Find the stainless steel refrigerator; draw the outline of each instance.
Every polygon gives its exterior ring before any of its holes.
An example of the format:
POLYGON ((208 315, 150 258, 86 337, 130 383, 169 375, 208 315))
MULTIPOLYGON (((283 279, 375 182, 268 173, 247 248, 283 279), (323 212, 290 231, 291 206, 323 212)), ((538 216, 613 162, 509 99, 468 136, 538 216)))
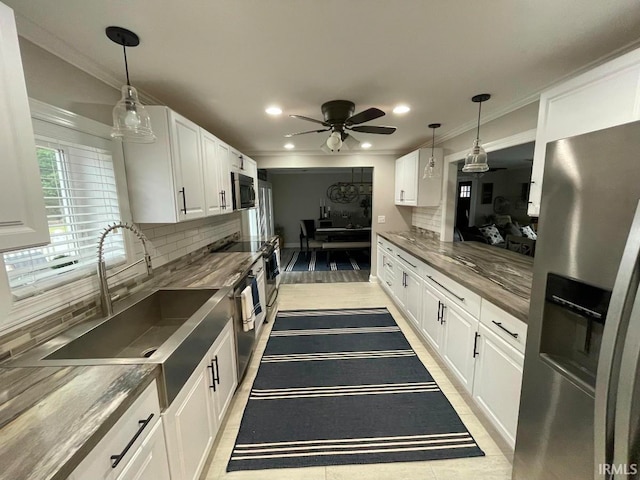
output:
POLYGON ((638 294, 640 237, 640 121, 554 142, 547 145, 538 239, 537 243, 519 419, 515 451, 513 480, 570 480, 638 478, 635 465, 639 460, 640 372, 640 298, 638 294))

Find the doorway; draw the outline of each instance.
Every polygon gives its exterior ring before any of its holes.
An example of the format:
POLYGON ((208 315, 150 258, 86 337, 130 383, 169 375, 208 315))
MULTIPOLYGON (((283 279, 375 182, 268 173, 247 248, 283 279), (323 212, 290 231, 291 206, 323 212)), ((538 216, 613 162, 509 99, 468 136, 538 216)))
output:
POLYGON ((469 227, 472 193, 472 181, 462 181, 458 183, 455 227, 459 229, 464 229, 469 227))

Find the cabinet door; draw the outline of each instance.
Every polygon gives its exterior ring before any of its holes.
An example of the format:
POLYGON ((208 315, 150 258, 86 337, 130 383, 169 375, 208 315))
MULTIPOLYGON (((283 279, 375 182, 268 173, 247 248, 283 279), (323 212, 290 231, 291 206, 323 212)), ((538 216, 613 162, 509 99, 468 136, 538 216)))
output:
POLYGON ((404 189, 404 181, 403 172, 404 158, 406 157, 402 157, 396 160, 395 169, 395 205, 403 205, 404 189))
POLYGON ((221 199, 221 209, 223 213, 227 213, 232 212, 233 208, 231 180, 231 155, 229 146, 219 141, 217 147, 218 151, 217 162, 219 170, 218 171, 219 184, 221 199))
POLYGON ((171 129, 173 138, 172 147, 173 152, 175 187, 177 191, 176 206, 180 220, 188 220, 205 216, 205 201, 200 139, 200 128, 192 122, 174 112, 171 112, 171 129))
POLYGON ((395 282, 393 282, 393 291, 394 297, 402 310, 406 310, 406 304, 405 306, 406 298, 405 281, 406 273, 400 264, 396 263, 394 267, 395 273, 395 282))
POLYGON ((490 417, 494 424, 513 448, 515 442, 520 400, 524 355, 518 351, 485 327, 484 325, 480 325, 477 349, 478 353, 475 370, 475 376, 473 386, 473 395, 474 399, 485 413, 490 417))
POLYGON ((409 270, 406 270, 405 281, 405 308, 408 318, 413 322, 416 327, 420 328, 422 299, 422 281, 418 276, 409 270))
POLYGON ((423 335, 430 344, 439 352, 442 348, 443 333, 444 329, 440 317, 441 308, 444 303, 444 298, 432 287, 425 283, 423 284, 421 330, 423 335))
POLYGON ((221 422, 234 394, 238 382, 237 375, 236 356, 232 324, 230 322, 227 327, 216 342, 216 346, 213 351, 212 358, 216 371, 216 386, 214 394, 215 402, 215 413, 217 417, 217 421, 221 422))
POLYGON ((165 425, 167 432, 167 450, 170 464, 172 480, 196 480, 201 473, 217 432, 218 423, 214 413, 210 392, 213 378, 206 362, 199 366, 193 379, 185 386, 187 390, 184 395, 180 394, 164 415, 165 425))
POLYGON ((380 284, 383 285, 385 279, 384 270, 385 272, 384 265, 384 251, 379 242, 379 246, 377 248, 377 272, 376 274, 380 284))
POLYGON ((473 379, 475 363, 474 348, 479 321, 449 301, 445 306, 444 323, 444 338, 442 346, 442 352, 444 360, 468 391, 472 392, 473 379))
POLYGON ((0 251, 6 251, 24 247, 47 244, 50 240, 39 169, 35 151, 35 143, 16 29, 13 12, 10 8, 0 2, 0 145, 2 145, 2 176, 0 180, 0 251))
POLYGON ((163 430, 161 421, 158 421, 147 438, 118 478, 118 480, 170 480, 169 468, 163 430))
POLYGON ((404 157, 403 170, 402 174, 404 195, 403 198, 403 205, 417 205, 417 192, 418 178, 417 178, 419 162, 419 151, 416 150, 404 157))
POLYGON ((205 207, 205 215, 216 215, 222 213, 222 201, 220 172, 220 168, 218 164, 218 138, 201 129, 201 141, 204 181, 205 207))

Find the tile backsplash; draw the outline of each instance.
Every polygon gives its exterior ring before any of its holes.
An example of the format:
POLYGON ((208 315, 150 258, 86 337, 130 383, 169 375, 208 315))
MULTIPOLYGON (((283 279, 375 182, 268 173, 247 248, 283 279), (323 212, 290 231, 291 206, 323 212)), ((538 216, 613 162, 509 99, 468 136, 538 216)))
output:
MULTIPOLYGON (((121 299, 142 289, 148 281, 160 281, 177 269, 196 260, 208 252, 210 245, 223 244, 240 237, 241 225, 240 216, 236 213, 206 218, 173 225, 139 224, 149 241, 148 248, 151 256, 154 274, 152 278, 142 274, 111 288, 111 294, 119 294, 121 299)), ((28 323, 0 335, 0 361, 13 357, 36 345, 43 343, 74 325, 97 315, 101 314, 97 289, 94 296, 80 298, 68 298, 64 305, 53 311, 48 311, 37 318, 25 319, 28 323)), ((134 257, 139 258, 142 254, 142 247, 136 240, 134 250, 134 257)))
POLYGON ((442 217, 442 205, 435 207, 414 207, 412 215, 412 224, 413 226, 439 233, 441 229, 442 217))

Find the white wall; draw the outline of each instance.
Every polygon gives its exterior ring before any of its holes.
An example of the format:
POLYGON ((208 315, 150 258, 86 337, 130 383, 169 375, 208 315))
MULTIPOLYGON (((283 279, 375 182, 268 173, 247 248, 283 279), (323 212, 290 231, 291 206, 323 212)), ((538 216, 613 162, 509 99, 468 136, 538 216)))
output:
MULTIPOLYGON (((293 154, 278 156, 254 156, 259 168, 302 168, 373 167, 372 240, 379 231, 398 231, 410 229, 412 212, 410 207, 399 207, 394 204, 394 191, 395 161, 398 156, 365 154, 349 155, 297 155, 293 154), (385 216, 385 223, 377 223, 378 216, 385 216)), ((375 275, 376 265, 372 260, 372 275, 375 275)), ((372 259, 375 260, 375 252, 372 259)))
MULTIPOLYGON (((326 173, 303 172, 289 173, 269 173, 269 179, 272 183, 273 193, 274 220, 276 225, 283 226, 285 241, 289 246, 299 245, 299 221, 303 219, 318 219, 321 200, 329 207, 334 216, 338 211, 351 213, 353 221, 361 224, 365 221, 362 208, 359 206, 362 196, 353 203, 346 204, 334 203, 328 199, 326 193, 329 186, 338 182, 350 182, 352 178, 350 169, 346 169, 342 172, 326 173)), ((369 172, 364 172, 364 182, 371 182, 372 172, 369 168, 369 172)), ((360 170, 354 175, 354 182, 360 182, 360 170)), ((371 209, 369 208, 369 221, 371 218, 371 209)), ((344 221, 340 218, 333 221, 338 222, 344 221)))

